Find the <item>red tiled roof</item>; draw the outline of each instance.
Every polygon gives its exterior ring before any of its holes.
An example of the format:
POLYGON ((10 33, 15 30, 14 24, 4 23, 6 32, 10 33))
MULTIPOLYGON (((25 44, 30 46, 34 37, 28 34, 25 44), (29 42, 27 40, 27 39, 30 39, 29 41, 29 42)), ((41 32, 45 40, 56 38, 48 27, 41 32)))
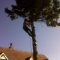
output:
MULTIPOLYGON (((6 53, 5 54, 8 58, 10 60, 24 60, 28 57, 30 57, 32 53, 19 50, 15 50, 7 48, 4 48, 0 47, 0 52, 6 53)), ((38 60, 44 60, 48 58, 46 56, 42 54, 38 54, 38 60)))

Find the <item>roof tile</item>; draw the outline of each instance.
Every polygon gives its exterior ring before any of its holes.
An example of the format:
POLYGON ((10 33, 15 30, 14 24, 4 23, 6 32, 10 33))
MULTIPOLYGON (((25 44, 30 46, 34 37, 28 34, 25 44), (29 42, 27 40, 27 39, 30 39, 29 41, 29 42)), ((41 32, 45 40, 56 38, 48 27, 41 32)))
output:
MULTIPOLYGON (((31 52, 27 52, 19 50, 12 50, 8 48, 6 48, 0 47, 0 52, 4 52, 8 58, 10 60, 24 60, 28 57, 30 57, 32 53, 31 52)), ((42 54, 38 54, 38 60, 44 60, 48 58, 46 56, 42 54)))

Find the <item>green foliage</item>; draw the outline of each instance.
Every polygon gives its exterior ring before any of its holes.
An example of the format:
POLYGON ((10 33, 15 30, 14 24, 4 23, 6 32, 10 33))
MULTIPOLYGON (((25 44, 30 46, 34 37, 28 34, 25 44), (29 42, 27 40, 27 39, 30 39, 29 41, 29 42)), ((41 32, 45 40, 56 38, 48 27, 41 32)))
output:
POLYGON ((12 9, 13 10, 9 10, 6 6, 5 11, 12 20, 17 19, 19 17, 24 17, 22 18, 27 19, 31 21, 31 22, 35 22, 39 21, 42 22, 46 22, 46 25, 49 26, 56 27, 57 25, 60 26, 60 23, 58 23, 58 20, 60 12, 60 2, 57 0, 15 0, 16 4, 17 5, 11 5, 12 9))

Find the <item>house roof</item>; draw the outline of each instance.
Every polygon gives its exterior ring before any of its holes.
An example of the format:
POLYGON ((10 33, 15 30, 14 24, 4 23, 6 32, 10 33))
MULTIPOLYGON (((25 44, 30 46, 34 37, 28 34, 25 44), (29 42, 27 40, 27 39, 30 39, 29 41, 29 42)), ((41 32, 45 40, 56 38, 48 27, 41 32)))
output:
MULTIPOLYGON (((6 48, 0 47, 0 52, 6 53, 5 54, 8 58, 10 60, 24 60, 28 57, 30 57, 32 53, 31 52, 21 51, 22 50, 17 50, 6 48)), ((46 60, 48 58, 46 56, 42 54, 38 54, 38 60, 46 60)))

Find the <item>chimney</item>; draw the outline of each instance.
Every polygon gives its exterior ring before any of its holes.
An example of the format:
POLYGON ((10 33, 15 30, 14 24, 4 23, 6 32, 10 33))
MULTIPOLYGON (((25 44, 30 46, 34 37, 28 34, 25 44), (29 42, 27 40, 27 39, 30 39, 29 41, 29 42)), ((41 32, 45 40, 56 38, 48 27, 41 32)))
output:
POLYGON ((10 45, 9 49, 14 49, 14 46, 13 48, 12 43, 10 43, 10 45))

